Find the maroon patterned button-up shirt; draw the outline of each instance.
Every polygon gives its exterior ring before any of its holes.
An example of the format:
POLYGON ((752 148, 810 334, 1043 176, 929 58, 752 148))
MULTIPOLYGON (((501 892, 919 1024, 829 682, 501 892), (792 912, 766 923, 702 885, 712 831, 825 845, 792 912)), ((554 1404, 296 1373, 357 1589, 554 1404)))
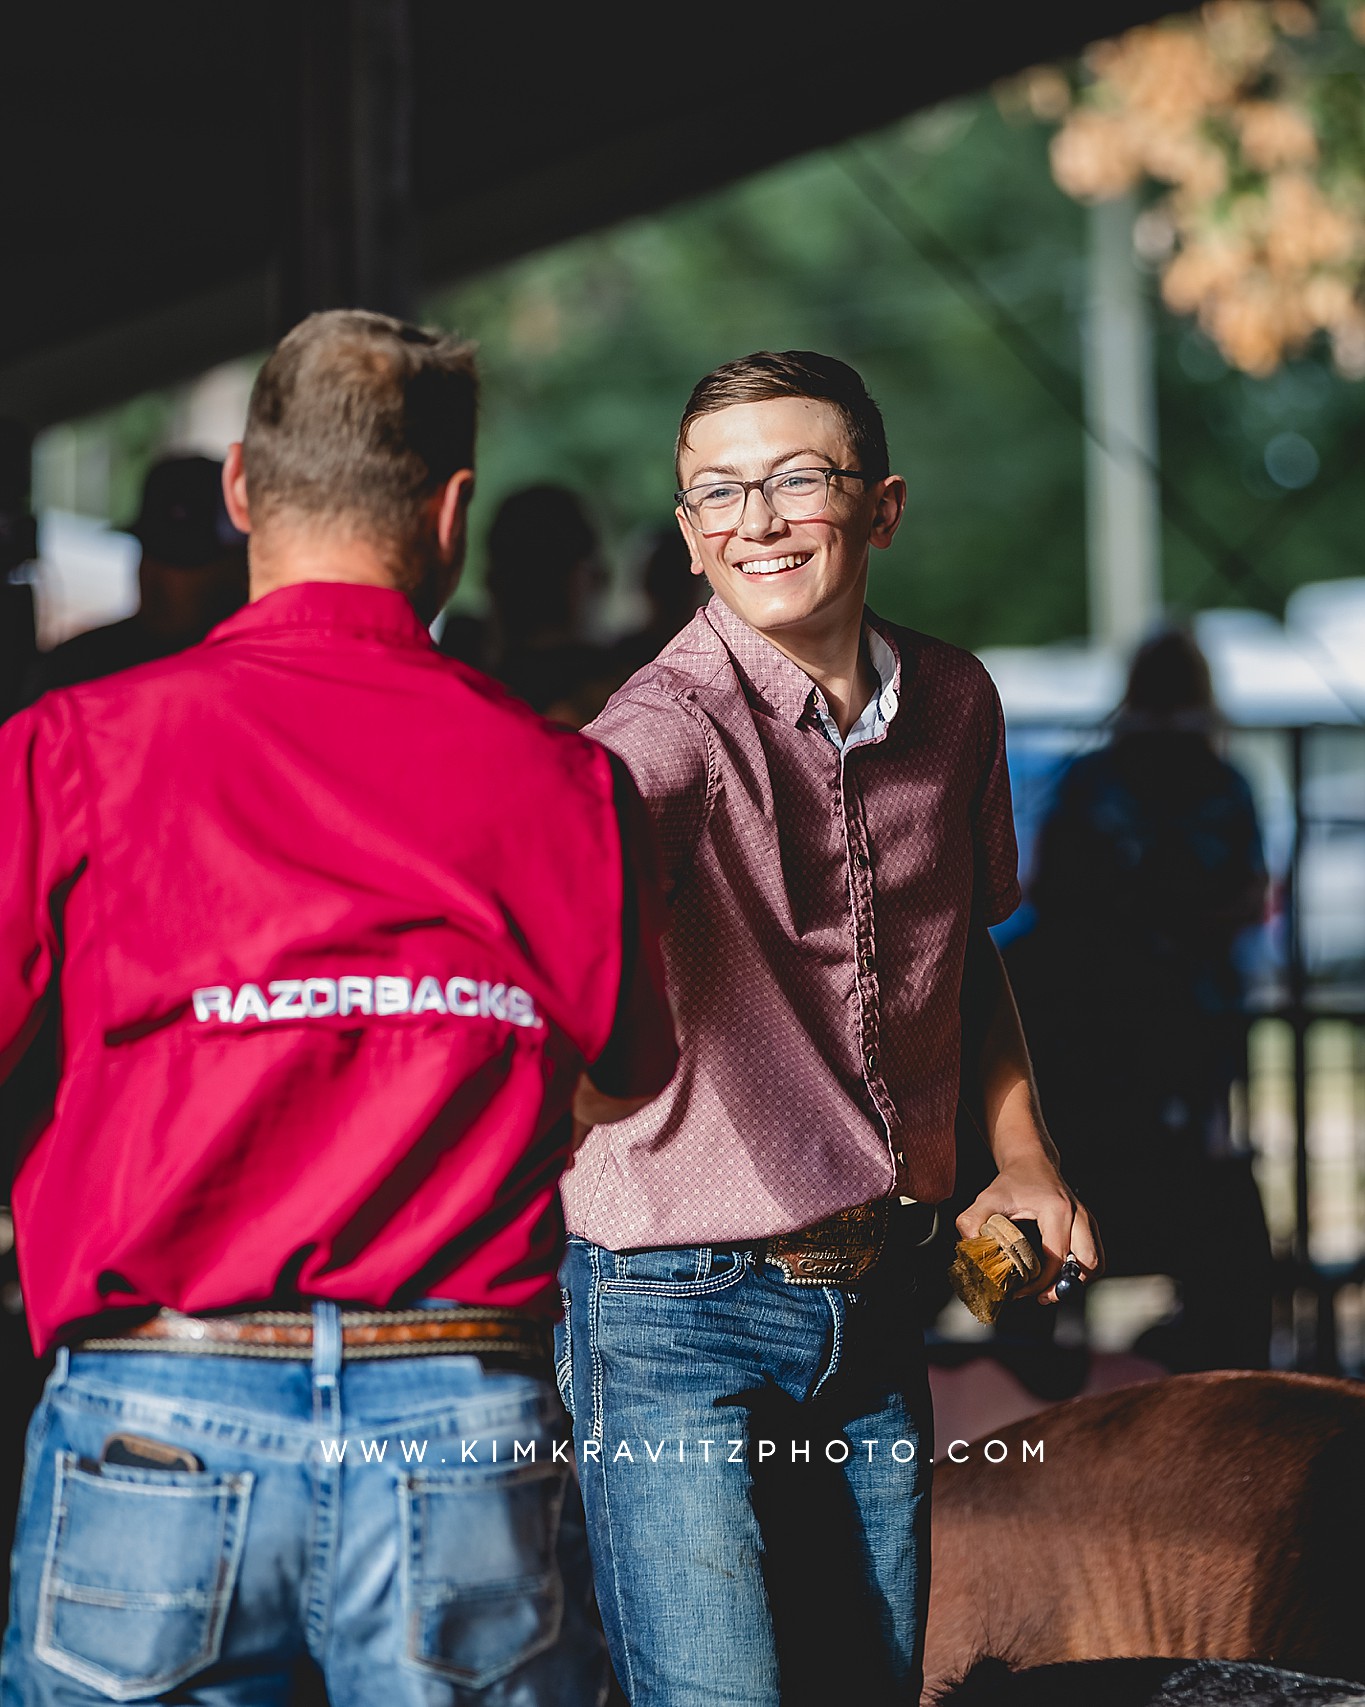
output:
POLYGON ((1016 853, 1000 703, 985 669, 972 654, 868 615, 897 658, 896 676, 881 704, 893 713, 874 739, 840 751, 821 725, 819 690, 802 671, 715 598, 659 656, 623 686, 587 730, 628 764, 660 832, 672 917, 663 943, 682 1061, 664 1095, 628 1120, 593 1129, 561 1186, 570 1230, 609 1248, 724 1242, 774 1235, 892 1192, 938 1202, 952 1191, 959 1075, 961 974, 972 913, 996 924, 1017 906, 1016 853))

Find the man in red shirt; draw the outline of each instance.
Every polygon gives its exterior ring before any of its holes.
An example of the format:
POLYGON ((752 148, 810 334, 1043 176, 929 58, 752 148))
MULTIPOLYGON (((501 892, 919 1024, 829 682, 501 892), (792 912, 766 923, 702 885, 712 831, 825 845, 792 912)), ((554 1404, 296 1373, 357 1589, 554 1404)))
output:
POLYGON ((558 1184, 577 1128, 630 1114, 666 1084, 677 1059, 658 955, 647 824, 623 770, 598 744, 547 724, 478 673, 438 655, 426 629, 459 574, 472 481, 477 379, 467 346, 376 315, 337 310, 296 326, 265 363, 223 477, 230 515, 250 535, 251 602, 186 654, 45 697, 0 729, 6 834, 0 853, 0 1069, 20 1053, 46 1002, 59 1005, 63 1067, 55 1107, 25 1144, 12 1189, 24 1299, 38 1350, 56 1347, 54 1371, 30 1429, 1 1692, 6 1707, 167 1696, 204 1703, 283 1703, 310 1655, 335 1707, 501 1700, 563 1705, 599 1700, 604 1672, 572 1521, 572 1463, 546 1353, 562 1239, 558 1184))
POLYGON ((927 1592, 930 1420, 925 1362, 913 1304, 913 1254, 952 1188, 958 1090, 979 1094, 998 1176, 957 1223, 973 1235, 992 1211, 1035 1220, 1048 1258, 1034 1290, 1048 1297, 1069 1250, 1092 1276, 1102 1261, 1092 1222, 1064 1183, 1038 1108, 1014 1006, 988 929, 1017 905, 1016 860, 1000 702, 974 656, 876 617, 864 608, 870 549, 889 546, 905 506, 905 481, 890 472, 882 416, 852 368, 815 352, 760 352, 718 368, 693 389, 678 437, 678 518, 692 562, 715 592, 708 606, 586 726, 629 764, 660 831, 671 914, 664 945, 682 1060, 666 1092, 635 1116, 590 1134, 563 1186, 570 1233, 559 1368, 574 1417, 599 1599, 617 1673, 635 1707, 775 1707, 856 1699, 864 1707, 917 1701, 927 1592))

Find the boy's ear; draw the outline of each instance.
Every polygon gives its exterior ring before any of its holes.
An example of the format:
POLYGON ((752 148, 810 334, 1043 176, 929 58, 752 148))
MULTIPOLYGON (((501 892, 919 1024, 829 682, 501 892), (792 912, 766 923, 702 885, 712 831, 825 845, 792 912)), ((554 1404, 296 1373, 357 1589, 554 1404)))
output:
POLYGON ((876 501, 869 537, 873 547, 886 548, 891 542, 903 517, 907 496, 906 484, 902 476, 888 475, 875 487, 876 501))

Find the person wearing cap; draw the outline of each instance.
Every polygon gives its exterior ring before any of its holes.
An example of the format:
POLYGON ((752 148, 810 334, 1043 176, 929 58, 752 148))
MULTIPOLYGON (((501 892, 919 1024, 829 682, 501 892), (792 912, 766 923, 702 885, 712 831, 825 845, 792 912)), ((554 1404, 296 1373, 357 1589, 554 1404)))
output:
POLYGON ((200 455, 175 455, 161 459, 150 468, 144 482, 139 513, 126 530, 140 542, 138 609, 129 617, 79 634, 40 654, 28 674, 24 698, 28 704, 49 688, 76 684, 170 655, 203 639, 212 627, 238 609, 247 598, 246 541, 229 517, 222 492, 222 462, 200 455))
POLYGON ((1065 1183, 1039 1111, 1017 1015, 989 932, 1019 901, 1003 721, 994 686, 976 657, 865 610, 870 549, 890 546, 905 507, 905 481, 890 471, 882 417, 858 374, 832 356, 761 351, 718 368, 694 387, 677 437, 677 515, 694 573, 708 578, 711 600, 585 727, 628 763, 659 829, 671 909, 664 953, 682 1057, 666 1093, 630 1119, 591 1131, 562 1187, 570 1231, 559 1366, 573 1415, 599 1599, 615 1669, 633 1707, 754 1707, 851 1701, 870 1707, 918 1701, 927 1592, 931 1427, 925 1360, 913 1297, 915 1253, 952 1189, 959 1090, 976 1103, 998 1174, 957 1222, 973 1236, 992 1212, 1036 1221, 1046 1260, 1031 1293, 1051 1300, 1068 1251, 1094 1276, 1102 1261, 1094 1226, 1065 1183))
POLYGON ((19 1158, 13 1192, 21 1281, 35 1345, 55 1363, 29 1432, 0 1695, 5 1707, 136 1699, 284 1705, 300 1666, 321 1670, 332 1707, 454 1707, 471 1699, 552 1707, 601 1702, 606 1676, 568 1438, 549 1351, 564 1230, 557 1186, 578 1133, 638 1110, 672 1075, 677 1054, 661 966, 652 833, 627 772, 600 744, 550 724, 487 678, 436 651, 428 630, 461 569, 473 474, 477 375, 468 345, 373 313, 311 315, 282 340, 257 375, 242 444, 228 451, 223 483, 232 523, 250 536, 250 602, 196 647, 119 676, 49 692, 0 728, 0 1072, 21 1052, 45 1004, 59 1010, 63 1058, 57 1100, 19 1158))

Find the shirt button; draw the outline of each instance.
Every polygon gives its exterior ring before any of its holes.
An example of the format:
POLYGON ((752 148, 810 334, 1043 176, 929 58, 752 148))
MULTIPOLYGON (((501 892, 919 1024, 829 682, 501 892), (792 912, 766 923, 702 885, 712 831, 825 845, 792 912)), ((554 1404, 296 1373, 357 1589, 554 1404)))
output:
POLYGON ((862 969, 866 972, 872 972, 875 962, 875 957, 871 951, 866 951, 862 954, 861 961, 862 969))
POLYGON ((903 1169, 906 1165, 906 1159, 903 1150, 897 1149, 895 1152, 895 1160, 898 1167, 903 1169))
POLYGON ((869 866, 869 861, 867 855, 860 851, 854 855, 854 863, 859 869, 866 870, 869 866))
POLYGON ((878 1056, 875 1050, 870 1050, 866 1052, 865 1061, 867 1069, 870 1073, 875 1073, 878 1066, 878 1056))

